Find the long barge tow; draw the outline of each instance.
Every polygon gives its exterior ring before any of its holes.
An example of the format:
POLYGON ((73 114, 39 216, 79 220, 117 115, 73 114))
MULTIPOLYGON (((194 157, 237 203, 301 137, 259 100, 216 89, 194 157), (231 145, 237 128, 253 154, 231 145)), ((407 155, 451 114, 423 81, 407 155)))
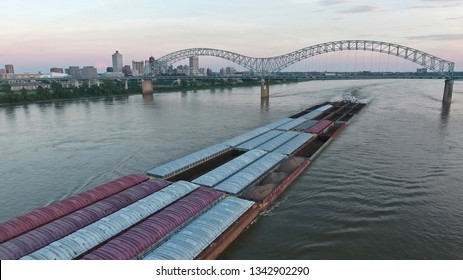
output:
POLYGON ((354 102, 326 102, 311 107, 289 117, 285 118, 149 170, 145 175, 131 174, 33 211, 0 224, 0 259, 40 260, 45 259, 82 259, 86 260, 107 259, 215 259, 264 211, 268 208, 315 159, 346 127, 366 104, 354 102))

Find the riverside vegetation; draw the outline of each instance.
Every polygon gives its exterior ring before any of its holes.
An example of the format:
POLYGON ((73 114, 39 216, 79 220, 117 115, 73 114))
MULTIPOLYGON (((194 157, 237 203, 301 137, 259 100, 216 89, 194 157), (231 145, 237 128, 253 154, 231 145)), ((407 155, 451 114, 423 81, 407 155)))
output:
MULTIPOLYGON (((89 85, 86 81, 80 86, 63 87, 61 83, 57 82, 51 82, 49 88, 40 86, 35 90, 28 90, 24 88, 19 91, 13 91, 8 83, 4 83, 0 84, 0 104, 11 104, 70 99, 85 98, 90 98, 123 95, 136 94, 141 93, 141 81, 137 80, 129 80, 128 89, 125 89, 125 81, 104 80, 98 85, 89 85)), ((158 93, 165 92, 197 90, 208 89, 256 86, 260 85, 260 79, 254 78, 249 78, 245 79, 211 79, 195 80, 179 79, 174 81, 170 80, 158 80, 153 91, 158 93)), ((271 80, 273 84, 296 82, 300 81, 293 79, 280 79, 278 80, 271 80)))
POLYGON ((61 85, 61 83, 55 82, 50 82, 50 88, 46 88, 39 86, 35 91, 30 91, 24 88, 17 92, 11 90, 11 86, 5 83, 0 85, 0 103, 19 103, 40 101, 53 100, 70 99, 77 98, 94 97, 116 95, 123 95, 128 93, 123 82, 119 81, 104 80, 99 86, 95 85, 89 85, 86 83, 80 87, 72 87, 66 88, 61 85))

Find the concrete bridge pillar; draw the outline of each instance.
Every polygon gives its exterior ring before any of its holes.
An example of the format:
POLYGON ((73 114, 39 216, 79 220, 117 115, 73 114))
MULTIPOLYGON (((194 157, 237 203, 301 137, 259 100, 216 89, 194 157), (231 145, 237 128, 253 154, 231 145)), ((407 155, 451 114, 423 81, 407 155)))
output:
POLYGON ((269 80, 262 79, 261 82, 261 98, 268 98, 269 96, 269 80))
POLYGON ((142 94, 145 95, 152 95, 153 93, 153 83, 151 79, 143 79, 142 82, 142 94))
POLYGON ((450 79, 446 79, 445 82, 443 98, 443 103, 447 103, 450 104, 452 99, 452 95, 453 89, 454 80, 450 79))
POLYGON ((96 84, 99 88, 100 86, 100 82, 97 78, 96 83, 96 84))
POLYGON ((125 79, 125 90, 128 90, 128 79, 125 79))

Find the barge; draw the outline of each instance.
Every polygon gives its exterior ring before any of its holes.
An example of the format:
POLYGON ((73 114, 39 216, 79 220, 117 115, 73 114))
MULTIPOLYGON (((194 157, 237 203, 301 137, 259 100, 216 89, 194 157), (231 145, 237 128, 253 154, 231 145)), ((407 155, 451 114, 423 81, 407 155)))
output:
POLYGON ((366 104, 362 103, 341 101, 318 104, 291 116, 253 130, 233 138, 149 170, 144 174, 131 174, 36 210, 0 224, 0 259, 22 259, 26 260, 57 259, 80 259, 84 260, 109 259, 215 259, 264 211, 268 208, 313 161, 346 127, 366 104))

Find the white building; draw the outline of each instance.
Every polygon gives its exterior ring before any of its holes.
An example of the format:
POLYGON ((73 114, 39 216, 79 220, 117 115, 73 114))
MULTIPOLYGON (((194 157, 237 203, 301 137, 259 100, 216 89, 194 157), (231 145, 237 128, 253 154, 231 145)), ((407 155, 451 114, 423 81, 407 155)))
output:
POLYGON ((193 57, 189 57, 189 64, 190 72, 189 70, 191 76, 197 76, 199 72, 199 57, 195 56, 191 56, 193 57))
POLYGON ((69 75, 62 73, 51 72, 50 75, 51 78, 61 78, 68 77, 69 75))
POLYGON ((144 62, 142 61, 132 61, 132 74, 135 76, 139 76, 143 75, 144 62))
POLYGON ((122 56, 117 50, 112 56, 113 73, 114 72, 122 72, 123 64, 122 56))

